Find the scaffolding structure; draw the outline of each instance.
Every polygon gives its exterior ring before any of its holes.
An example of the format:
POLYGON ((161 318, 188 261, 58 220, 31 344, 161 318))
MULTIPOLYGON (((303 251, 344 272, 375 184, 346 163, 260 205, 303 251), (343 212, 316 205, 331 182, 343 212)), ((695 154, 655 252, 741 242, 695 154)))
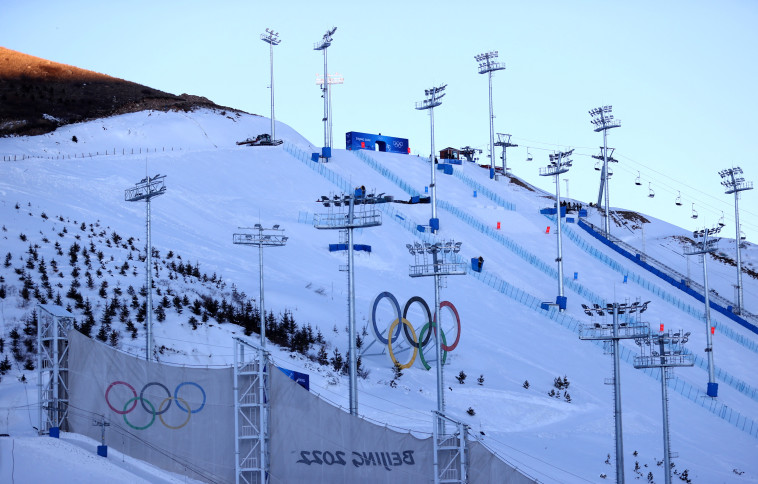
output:
POLYGON ((433 441, 434 449, 434 484, 446 483, 455 484, 464 484, 468 482, 468 456, 467 439, 469 426, 454 420, 437 411, 433 411, 434 421, 433 441), (449 423, 451 428, 456 430, 452 433, 440 433, 438 429, 446 427, 445 423, 449 423))
POLYGON ((270 432, 269 427, 270 404, 268 371, 270 367, 267 350, 234 337, 234 376, 235 480, 235 484, 266 484, 268 480, 269 461, 268 452, 270 432))
POLYGON ((68 357, 69 351, 68 332, 73 328, 74 316, 59 306, 47 304, 39 306, 37 341, 37 361, 39 412, 39 420, 38 430, 41 435, 51 433, 55 435, 60 430, 68 431, 68 421, 69 386, 68 357))

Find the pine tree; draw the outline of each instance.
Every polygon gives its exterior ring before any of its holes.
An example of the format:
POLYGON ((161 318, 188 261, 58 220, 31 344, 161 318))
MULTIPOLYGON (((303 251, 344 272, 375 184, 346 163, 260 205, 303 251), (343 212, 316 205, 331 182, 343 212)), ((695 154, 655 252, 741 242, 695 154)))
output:
POLYGON ((483 375, 479 375, 481 376, 477 379, 477 381, 480 386, 483 385, 484 379, 483 375))
POLYGON ((342 368, 343 364, 343 358, 342 356, 337 348, 335 348, 333 352, 333 355, 331 361, 330 361, 334 370, 339 372, 342 368))
POLYGON ((459 375, 456 376, 456 378, 460 384, 464 384, 467 376, 463 370, 461 370, 459 374, 459 375))
POLYGON ((468 415, 473 416, 475 415, 475 410, 471 407, 470 406, 466 412, 468 415))
POLYGON ((525 380, 522 386, 524 387, 522 388, 528 389, 530 387, 530 383, 527 381, 529 380, 525 380))
POLYGON ((316 361, 321 365, 324 366, 328 364, 329 362, 328 354, 325 348, 325 345, 322 344, 318 352, 316 357, 316 361))

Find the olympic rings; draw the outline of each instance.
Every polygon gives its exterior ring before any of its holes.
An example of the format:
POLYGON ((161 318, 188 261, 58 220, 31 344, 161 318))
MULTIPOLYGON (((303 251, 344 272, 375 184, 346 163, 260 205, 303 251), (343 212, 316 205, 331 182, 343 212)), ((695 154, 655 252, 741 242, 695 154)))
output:
MULTIPOLYGON (((424 299, 418 296, 414 296, 407 301, 401 314, 400 305, 394 295, 384 290, 373 300, 370 316, 371 325, 376 339, 381 343, 388 346, 390 357, 393 363, 398 365, 403 369, 411 367, 417 355, 419 356, 423 365, 427 370, 431 369, 424 356, 424 348, 428 346, 433 332, 436 336, 437 330, 436 317, 433 317, 429 306, 424 299), (376 318, 377 307, 383 298, 389 299, 397 316, 389 327, 386 338, 379 328, 376 318), (407 363, 403 364, 398 361, 393 350, 393 341, 397 341, 400 335, 400 326, 402 326, 406 341, 413 349, 413 355, 407 363), (414 327, 407 318, 409 310, 414 303, 419 304, 425 313, 426 319, 417 337, 414 327)), ((442 365, 446 362, 448 352, 452 351, 457 347, 460 340, 461 327, 460 316, 454 305, 448 301, 442 301, 439 309, 446 308, 451 311, 456 321, 456 333, 454 341, 448 346, 445 331, 440 327, 442 356, 442 365)))
POLYGON ((105 397, 107 406, 116 413, 123 416, 125 423, 130 427, 136 430, 144 430, 152 426, 158 416, 162 424, 167 428, 174 430, 180 429, 187 425, 192 415, 203 410, 207 400, 207 396, 202 386, 194 382, 186 381, 178 384, 172 395, 164 384, 155 381, 145 384, 138 395, 133 386, 123 381, 114 381, 106 388, 105 397), (192 409, 189 403, 178 395, 182 386, 194 386, 202 393, 202 402, 196 409, 192 409), (131 391, 132 395, 125 403, 122 410, 114 407, 110 400, 111 390, 118 385, 123 385, 131 391), (173 401, 177 402, 175 406, 187 414, 184 421, 177 425, 171 425, 167 423, 163 416, 171 407, 173 401), (127 415, 136 409, 139 400, 141 408, 151 416, 150 420, 147 424, 140 426, 129 421, 127 415), (155 405, 145 397, 146 391, 151 386, 161 387, 167 394, 156 410, 155 405))

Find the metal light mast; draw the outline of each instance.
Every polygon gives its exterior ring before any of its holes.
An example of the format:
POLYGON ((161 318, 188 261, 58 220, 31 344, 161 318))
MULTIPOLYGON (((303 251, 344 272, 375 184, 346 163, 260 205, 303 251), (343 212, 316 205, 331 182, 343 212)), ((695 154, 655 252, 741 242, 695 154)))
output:
POLYGON ((615 433, 616 448, 615 452, 616 470, 616 483, 624 484, 623 432, 622 427, 621 392, 619 353, 619 339, 634 339, 643 338, 650 333, 649 324, 638 321, 626 322, 622 325, 619 324, 619 315, 627 313, 632 314, 636 312, 640 314, 646 311, 650 300, 641 305, 638 300, 630 304, 608 303, 605 307, 595 304, 593 308, 583 304, 585 314, 593 317, 593 325, 581 325, 579 336, 581 340, 603 340, 612 344, 613 363, 614 407, 615 433), (612 324, 606 323, 602 324, 594 321, 594 315, 604 316, 607 314, 612 316, 612 324))
POLYGON ((313 219, 314 227, 318 229, 333 229, 344 230, 347 234, 347 244, 336 244, 335 250, 340 249, 348 251, 348 263, 347 268, 348 274, 349 350, 348 361, 350 385, 349 394, 351 415, 358 415, 357 378, 357 358, 355 312, 354 252, 353 233, 354 228, 367 228, 382 225, 381 213, 373 206, 377 203, 383 203, 387 200, 382 197, 377 197, 372 193, 367 195, 364 187, 356 189, 352 194, 336 195, 332 198, 324 195, 318 202, 322 204, 330 210, 326 213, 315 214, 313 219))
POLYGON ((495 156, 494 149, 494 120, 492 94, 492 72, 506 69, 505 64, 495 61, 498 56, 498 51, 493 51, 481 54, 475 56, 475 60, 479 63, 479 74, 488 74, 489 94, 489 133, 490 165, 490 178, 493 179, 495 172, 494 160, 495 156))
POLYGON ((233 233, 233 243, 244 245, 257 246, 259 253, 260 316, 261 323, 260 326, 261 348, 266 348, 266 330, 265 317, 264 294, 263 263, 263 247, 279 247, 285 245, 289 237, 283 236, 284 230, 279 228, 278 224, 270 228, 264 228, 259 224, 255 224, 253 228, 245 227, 239 227, 240 230, 253 230, 253 233, 233 233))
MULTIPOLYGON (((324 101, 324 115, 323 119, 324 125, 324 147, 331 147, 330 140, 331 142, 330 125, 329 121, 330 115, 329 108, 330 104, 329 99, 329 91, 328 84, 324 82, 322 90, 324 101)), ((314 44, 314 50, 322 50, 324 58, 324 79, 328 79, 327 58, 327 50, 332 42, 332 37, 337 28, 335 27, 326 32, 323 36, 322 40, 314 44)))
POLYGON ((753 185, 752 181, 745 181, 744 177, 736 176, 744 173, 740 167, 733 167, 735 168, 726 169, 719 172, 722 179, 721 183, 726 189, 725 193, 730 194, 734 193, 735 205, 736 237, 735 236, 736 250, 737 276, 738 277, 737 288, 737 306, 734 310, 735 314, 741 314, 743 307, 743 291, 742 278, 741 255, 741 234, 739 216, 739 192, 753 189, 753 185))
POLYGON ((696 247, 689 251, 685 251, 685 255, 701 255, 703 263, 704 293, 707 345, 705 350, 708 356, 708 367, 709 381, 707 387, 707 395, 711 397, 717 397, 718 391, 718 384, 715 380, 713 354, 709 289, 707 269, 707 254, 716 251, 719 238, 709 238, 709 236, 718 234, 722 226, 718 226, 710 229, 704 229, 693 232, 693 238, 695 239, 696 247))
MULTIPOLYGON (((332 113, 332 95, 331 90, 333 84, 344 84, 344 78, 338 73, 333 74, 328 74, 327 79, 329 98, 329 105, 328 109, 329 113, 328 127, 329 137, 329 146, 332 146, 333 142, 332 131, 333 118, 332 113)), ((320 74, 316 74, 316 84, 321 85, 323 90, 324 78, 320 74)))
POLYGON ((606 238, 610 235, 609 203, 608 182, 607 130, 614 128, 620 127, 621 123, 619 120, 615 120, 612 114, 612 106, 609 105, 596 108, 588 111, 592 118, 592 123, 595 127, 594 132, 603 132, 603 166, 597 204, 600 207, 604 189, 605 187, 605 223, 604 225, 606 238))
POLYGON ((436 210, 436 177, 434 135, 434 107, 441 105, 441 98, 445 96, 443 92, 447 85, 443 84, 442 86, 429 88, 425 90, 426 99, 415 104, 415 109, 420 110, 429 110, 430 114, 431 136, 431 152, 430 156, 431 172, 431 181, 430 186, 431 196, 432 218, 430 221, 431 232, 435 233, 439 229, 439 225, 436 210))
POLYGON ((694 365, 694 356, 690 353, 685 353, 683 346, 688 340, 690 333, 683 333, 681 330, 673 333, 669 331, 654 335, 650 334, 640 338, 636 338, 636 343, 641 347, 641 355, 634 358, 634 367, 639 369, 659 367, 661 371, 661 391, 663 426, 665 484, 671 484, 671 457, 669 431, 667 380, 669 376, 668 369, 675 367, 685 367, 694 365))
POLYGON ((570 157, 574 150, 549 155, 550 163, 547 167, 540 168, 539 173, 540 176, 554 176, 556 188, 556 209, 557 251, 558 275, 559 293, 556 302, 561 311, 565 310, 566 306, 566 299, 564 295, 563 273, 562 252, 561 219, 560 181, 559 176, 564 173, 568 172, 573 163, 570 157))
POLYGON ((152 262, 151 255, 152 251, 151 238, 151 218, 150 203, 151 199, 165 193, 166 187, 164 183, 165 175, 156 175, 153 177, 145 177, 132 188, 126 189, 125 194, 125 201, 140 201, 144 200, 146 203, 146 263, 146 360, 151 361, 153 357, 152 304, 152 262))
POLYGON ((503 173, 505 177, 507 174, 506 149, 512 147, 518 147, 517 144, 510 143, 511 135, 509 134, 497 133, 498 141, 493 144, 496 146, 502 146, 502 157, 503 173))
POLYGON ((274 103, 274 76, 273 65, 274 61, 273 52, 273 46, 278 45, 281 41, 278 37, 279 34, 271 29, 266 28, 266 33, 260 36, 261 40, 269 44, 270 48, 270 79, 271 101, 271 140, 275 141, 275 126, 274 103))

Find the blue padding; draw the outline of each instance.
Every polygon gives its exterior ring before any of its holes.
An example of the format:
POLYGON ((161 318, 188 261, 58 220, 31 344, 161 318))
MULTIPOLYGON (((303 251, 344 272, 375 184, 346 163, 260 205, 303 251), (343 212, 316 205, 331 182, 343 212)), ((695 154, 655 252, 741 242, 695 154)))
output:
POLYGON ((540 307, 544 310, 548 310, 550 306, 550 304, 546 302, 542 302, 540 307))
POLYGON ((322 150, 322 157, 327 158, 331 158, 332 154, 331 149, 331 147, 323 147, 322 150))
POLYGON ((55 438, 59 438, 59 435, 60 431, 59 427, 51 427, 49 430, 49 436, 55 438))
POLYGON ((418 231, 423 233, 424 231, 425 233, 425 227, 421 225, 417 225, 417 229, 418 231))
POLYGON ((329 244, 329 251, 332 252, 345 250, 349 249, 347 244, 340 243, 342 244, 329 244))
POLYGON ((574 272, 574 280, 578 280, 578 272, 574 272))
POLYGON ((586 218, 587 216, 587 210, 585 209, 580 209, 579 212, 578 216, 586 218))
POLYGON ((411 203, 419 203, 420 199, 420 196, 412 196, 411 199, 411 203))
POLYGON ((429 222, 429 225, 432 231, 438 231, 440 226, 438 218, 431 218, 429 222))
POLYGON ((567 297, 565 296, 557 296, 556 301, 556 303, 561 310, 565 310, 567 305, 567 297))
POLYGON ((444 170, 444 174, 451 175, 453 174, 453 166, 448 164, 444 164, 446 165, 443 165, 444 170))
POLYGON ((490 179, 494 179, 495 174, 495 170, 492 168, 490 168, 490 179))
POLYGON ((312 153, 311 157, 311 161, 316 162, 318 162, 320 157, 319 154, 320 153, 312 153))
POLYGON ((718 393, 718 383, 710 383, 710 381, 707 385, 707 395, 714 398, 717 397, 718 393))
POLYGON ((471 258, 471 267, 473 271, 477 272, 481 272, 482 267, 479 266, 479 259, 477 258, 471 258))
POLYGON ((371 252, 371 247, 370 245, 362 244, 354 244, 353 246, 354 250, 361 251, 371 252))
POLYGON ((438 163, 436 167, 438 171, 439 170, 444 170, 444 167, 447 165, 440 163, 438 163))
POLYGON ((574 217, 566 217, 566 222, 569 223, 574 223, 575 221, 574 217))
POLYGON ((107 458, 107 445, 98 445, 97 448, 97 455, 103 457, 107 458))

